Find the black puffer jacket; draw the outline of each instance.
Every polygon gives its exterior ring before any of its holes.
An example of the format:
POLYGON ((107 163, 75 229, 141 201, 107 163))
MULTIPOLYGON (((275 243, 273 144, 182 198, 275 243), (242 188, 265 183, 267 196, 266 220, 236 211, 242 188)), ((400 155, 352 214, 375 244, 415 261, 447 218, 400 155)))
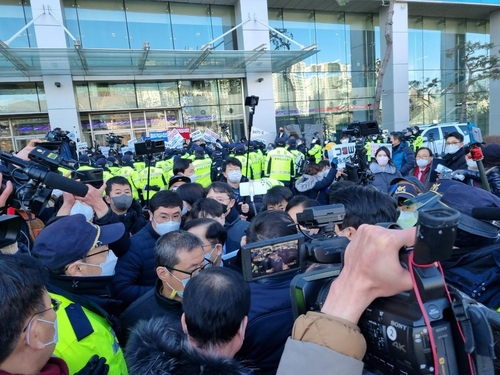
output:
POLYGON ((456 153, 452 154, 447 154, 442 158, 444 159, 446 164, 445 166, 453 171, 461 169, 467 169, 467 165, 464 148, 462 146, 456 153))
POLYGON ((169 328, 168 320, 156 318, 148 321, 142 321, 132 330, 128 344, 125 351, 125 355, 130 375, 158 374, 165 375, 182 375, 186 374, 195 375, 248 375, 248 371, 242 367, 240 363, 232 359, 223 358, 204 355, 191 347, 184 336, 176 330, 169 328))
MULTIPOLYGON (((486 171, 487 178, 490 188, 491 193, 492 193, 498 197, 500 197, 500 167, 494 167, 486 171)), ((480 182, 481 180, 478 171, 473 171, 468 170, 464 171, 456 171, 462 173, 467 179, 480 182)))

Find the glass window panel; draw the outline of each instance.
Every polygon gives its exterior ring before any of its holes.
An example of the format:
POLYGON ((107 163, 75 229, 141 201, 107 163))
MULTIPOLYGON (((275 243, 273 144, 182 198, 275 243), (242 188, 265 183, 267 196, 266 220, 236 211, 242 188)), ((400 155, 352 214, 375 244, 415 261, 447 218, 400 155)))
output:
POLYGON ((132 123, 132 127, 135 128, 141 128, 141 129, 146 127, 146 123, 144 115, 144 112, 135 113, 133 112, 131 113, 132 123))
POLYGON ((37 118, 19 119, 11 119, 13 132, 14 136, 28 136, 45 135, 50 129, 50 123, 48 117, 35 117, 37 118))
MULTIPOLYGON (((229 124, 231 129, 232 128, 237 125, 238 125, 244 121, 244 107, 241 103, 234 105, 222 105, 220 109, 221 113, 221 122, 224 123, 229 124)), ((218 125, 218 132, 221 136, 223 133, 218 125)))
MULTIPOLYGON (((274 28, 277 29, 283 28, 283 10, 281 9, 269 9, 268 12, 268 17, 269 25, 274 28)), ((272 48, 270 49, 274 49, 276 48, 272 48)), ((271 33, 270 36, 271 38, 271 33)))
POLYGON ((135 91, 134 84, 130 83, 89 83, 89 93, 92 110, 107 109, 134 108, 137 108, 136 96, 135 91))
POLYGON ((163 111, 155 111, 151 112, 146 112, 146 121, 148 130, 162 130, 166 129, 165 112, 163 111))
MULTIPOLYGON (((37 47, 36 35, 35 32, 34 25, 32 25, 27 29, 28 33, 27 34, 28 38, 29 46, 33 48, 33 47, 37 47)), ((26 23, 30 22, 33 18, 32 11, 30 3, 30 0, 26 0, 24 3, 24 7, 25 17, 26 23)))
POLYGON ((92 125, 94 131, 104 130, 115 131, 126 130, 130 130, 131 126, 129 112, 125 113, 116 113, 94 114, 91 115, 92 125))
POLYGON ((440 20, 433 18, 423 18, 423 54, 422 58, 423 62, 423 66, 425 70, 436 69, 440 69, 441 65, 440 59, 441 55, 438 51, 441 51, 441 45, 442 39, 441 34, 442 24, 439 24, 440 20))
POLYGON ((137 129, 139 130, 134 130, 133 134, 134 134, 135 139, 139 140, 141 139, 145 139, 147 137, 147 133, 146 129, 137 129))
POLYGON ((288 102, 275 102, 275 113, 277 118, 287 117, 288 119, 289 113, 288 102))
POLYGON ((411 15, 408 19, 408 37, 409 41, 408 52, 408 56, 409 70, 422 70, 423 68, 423 26, 423 21, 422 17, 411 17, 411 15))
POLYGON ((282 72, 273 74, 273 84, 274 98, 275 102, 288 102, 288 97, 289 75, 287 71, 282 72))
MULTIPOLYGON (((107 142, 108 134, 106 133, 97 133, 99 134, 94 134, 94 143, 97 145, 109 147, 109 145, 107 142)), ((126 132, 122 131, 117 131, 119 132, 114 132, 115 136, 121 136, 122 138, 122 145, 127 145, 127 144, 131 137, 130 134, 132 133, 129 131, 126 132)))
POLYGON ((77 99, 78 109, 81 110, 91 110, 91 107, 89 94, 89 90, 87 82, 79 83, 74 82, 74 85, 76 93, 77 99))
POLYGON ((81 127, 83 131, 84 132, 88 133, 91 131, 90 122, 88 114, 82 114, 80 119, 81 127))
POLYGON ((220 101, 221 105, 224 104, 237 104, 242 102, 242 94, 241 79, 222 79, 218 80, 219 94, 220 101))
POLYGON ((31 139, 41 138, 38 136, 31 136, 33 137, 21 138, 16 137, 15 139, 15 143, 16 151, 19 151, 27 146, 31 139))
MULTIPOLYGON (((74 37, 78 40, 82 40, 79 26, 78 22, 77 5, 75 4, 75 0, 63 0, 64 23, 66 27, 74 37)), ((67 44, 72 47, 75 43, 70 39, 69 35, 66 35, 67 44)))
MULTIPOLYGON (((8 40, 22 28, 26 25, 26 21, 22 3, 18 0, 5 0, 0 5, 0 39, 4 41, 8 40)), ((9 47, 13 48, 16 47, 29 47, 28 32, 25 30, 10 43, 9 47)))
POLYGON ((217 80, 200 80, 198 81, 180 81, 179 85, 179 89, 182 107, 200 106, 207 105, 218 105, 218 95, 217 80))
POLYGON ((162 2, 138 1, 132 1, 126 0, 126 10, 127 22, 130 38, 130 44, 132 49, 141 49, 144 42, 148 41, 152 49, 173 49, 173 44, 171 32, 170 16, 168 8, 168 3, 162 2))
POLYGON ((316 34, 318 49, 320 51, 317 55, 318 64, 326 64, 337 63, 345 66, 348 64, 346 52, 346 33, 344 20, 339 13, 328 13, 316 12, 316 34))
POLYGON ((0 85, 0 113, 13 113, 40 112, 38 96, 36 85, 35 83, 20 83, 18 84, 4 84, 0 85))
POLYGON ((203 5, 170 3, 171 18, 174 40, 173 44, 175 49, 184 50, 200 50, 202 46, 206 44, 212 40, 209 5, 203 5))
POLYGON ((196 130, 203 130, 208 127, 216 131, 218 130, 218 126, 220 122, 220 108, 217 106, 204 106, 202 107, 193 107, 183 108, 182 112, 183 118, 183 122, 185 127, 189 127, 192 132, 196 130))
MULTIPOLYGON (((214 39, 222 35, 229 30, 235 26, 234 9, 233 7, 229 7, 212 5, 211 8, 212 35, 214 39)), ((215 43, 214 48, 218 50, 237 50, 237 42, 236 31, 233 31, 215 43)))
MULTIPOLYGON (((375 34, 373 28, 373 23, 372 16, 367 14, 356 14, 345 14, 346 30, 346 49, 348 56, 348 61, 351 65, 351 71, 361 71, 365 72, 370 70, 374 71, 375 51, 374 40, 375 34)), ((365 79, 359 82, 353 81, 353 87, 362 86, 366 85, 365 79)))
POLYGON ((13 144, 12 138, 8 137, 10 138, 0 138, 0 151, 7 152, 9 152, 13 150, 16 151, 14 147, 14 142, 13 144))
POLYGON ((162 104, 159 87, 158 88, 158 83, 136 83, 137 99, 139 109, 140 108, 151 108, 158 107, 162 106, 162 104))
POLYGON ((179 96, 179 86, 177 80, 172 82, 165 82, 159 83, 159 87, 161 100, 163 106, 170 107, 180 107, 179 96))
POLYGON ((351 84, 350 83, 351 77, 349 72, 345 71, 341 72, 333 72, 329 72, 319 73, 318 75, 319 95, 319 99, 337 99, 337 100, 345 98, 346 99, 349 97, 351 84))
POLYGON ((47 112, 47 107, 46 96, 43 83, 41 82, 36 84, 37 88, 38 97, 39 101, 40 111, 43 112, 47 112))
MULTIPOLYGON (((283 15, 284 25, 283 29, 277 29, 284 35, 302 45, 307 46, 314 44, 316 40, 314 18, 314 11, 302 11, 284 10, 283 15)), ((271 31, 271 46, 280 47, 274 49, 285 50, 298 50, 299 48, 293 43, 279 35, 275 34, 271 31)), ((296 70, 309 71, 310 67, 317 62, 315 54, 297 65, 296 70)))
POLYGON ((4 138, 5 137, 10 137, 12 136, 10 128, 9 120, 1 120, 0 123, 0 137, 4 138))
POLYGON ((82 46, 85 48, 114 48, 129 49, 129 42, 125 14, 122 0, 108 0, 104 1, 96 0, 84 0, 86 1, 77 0, 78 7, 77 12, 81 34, 82 46))

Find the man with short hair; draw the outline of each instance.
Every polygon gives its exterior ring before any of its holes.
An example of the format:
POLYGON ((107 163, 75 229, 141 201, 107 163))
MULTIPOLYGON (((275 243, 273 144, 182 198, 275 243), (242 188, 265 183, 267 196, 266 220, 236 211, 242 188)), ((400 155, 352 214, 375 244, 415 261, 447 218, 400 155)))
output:
POLYGON ((156 243, 154 251, 156 279, 154 288, 147 292, 128 307, 126 311, 121 315, 120 320, 123 333, 127 337, 130 329, 140 320, 147 320, 154 317, 163 316, 167 317, 171 322, 172 327, 182 332, 180 319, 183 312, 182 303, 184 289, 188 282, 210 263, 206 261, 203 243, 196 235, 183 231, 174 231, 161 236, 156 243))
POLYGON ((104 225, 118 222, 122 222, 125 226, 126 233, 134 234, 141 230, 147 223, 147 220, 143 217, 140 203, 133 198, 131 185, 125 177, 119 176, 111 177, 106 183, 105 194, 104 200, 109 206, 108 213, 99 218, 95 218, 94 223, 98 225, 104 225))
POLYGON ((363 224, 394 223, 398 220, 397 202, 389 196, 370 186, 353 185, 339 190, 329 196, 329 204, 343 204, 345 209, 345 217, 341 225, 335 225, 335 231, 337 235, 346 237, 351 241, 354 237, 358 228, 363 224))
POLYGON ((126 353, 131 375, 143 375, 148 368, 151 373, 168 373, 172 375, 188 374, 195 375, 209 374, 244 375, 249 373, 238 362, 232 359, 241 346, 245 338, 245 332, 250 306, 250 291, 248 285, 239 274, 228 269, 214 267, 203 271, 189 282, 186 288, 183 301, 184 313, 182 317, 182 326, 186 336, 170 328, 169 321, 161 318, 139 323, 131 334, 126 353))
POLYGON ((467 163, 464 148, 464 136, 457 132, 453 132, 445 135, 445 154, 443 158, 445 161, 445 166, 450 169, 455 170, 463 169, 467 169, 467 163))
POLYGON ((175 176, 179 175, 181 176, 185 176, 190 178, 191 182, 196 182, 197 177, 195 173, 194 167, 191 160, 182 158, 178 158, 174 161, 173 168, 173 175, 175 176))
POLYGON ((130 246, 126 254, 119 259, 116 269, 116 273, 113 279, 112 288, 115 296, 123 301, 126 307, 152 288, 155 284, 157 278, 154 265, 154 247, 157 240, 162 235, 179 229, 181 223, 183 203, 181 198, 176 192, 168 191, 160 191, 151 198, 149 210, 150 222, 142 229, 130 238, 130 246))
POLYGON ((403 135, 398 132, 394 132, 390 134, 390 141, 392 145, 392 155, 391 157, 398 170, 399 170, 402 176, 407 176, 415 166, 415 156, 413 150, 408 146, 407 142, 403 140, 403 135))
POLYGON ((227 232, 221 224, 215 220, 207 218, 197 218, 199 219, 194 219, 187 222, 184 229, 200 238, 202 242, 206 260, 216 267, 221 266, 222 262, 222 256, 224 247, 227 237, 227 232))
POLYGON ((270 211, 274 210, 285 211, 286 207, 288 203, 293 197, 293 193, 289 188, 282 186, 275 186, 269 189, 267 193, 264 197, 263 203, 266 210, 270 211))
POLYGON ((209 198, 203 198, 194 202, 189 213, 189 220, 186 221, 186 224, 193 219, 203 218, 207 218, 215 220, 223 226, 225 223, 225 213, 223 210, 223 205, 217 201, 213 199, 209 198))
POLYGON ((248 221, 242 221, 235 207, 235 201, 234 192, 231 186, 226 183, 220 182, 214 182, 207 188, 207 197, 215 200, 222 204, 225 217, 225 222, 224 226, 227 230, 228 238, 226 244, 226 251, 229 253, 238 250, 240 247, 241 238, 244 236, 245 232, 249 225, 248 221))

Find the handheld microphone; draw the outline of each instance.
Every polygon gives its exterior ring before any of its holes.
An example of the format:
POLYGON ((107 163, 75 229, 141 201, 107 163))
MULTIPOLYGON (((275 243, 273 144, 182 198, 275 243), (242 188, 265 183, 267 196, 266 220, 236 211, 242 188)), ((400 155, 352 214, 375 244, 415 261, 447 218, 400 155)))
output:
POLYGON ((42 182, 48 187, 58 189, 72 194, 80 197, 84 197, 88 191, 88 186, 80 182, 72 180, 68 178, 54 172, 48 172, 42 182))

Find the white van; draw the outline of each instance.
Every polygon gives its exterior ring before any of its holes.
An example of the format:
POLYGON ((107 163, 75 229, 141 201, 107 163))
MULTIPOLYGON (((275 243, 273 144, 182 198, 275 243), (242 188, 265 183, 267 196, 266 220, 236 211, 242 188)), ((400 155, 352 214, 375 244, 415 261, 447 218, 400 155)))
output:
POLYGON ((464 145, 468 144, 470 140, 468 125, 467 123, 439 123, 441 124, 436 124, 420 126, 419 127, 422 133, 424 140, 423 146, 431 149, 433 153, 437 156, 444 156, 445 140, 445 136, 450 133, 454 132, 458 132, 464 136, 464 145))

